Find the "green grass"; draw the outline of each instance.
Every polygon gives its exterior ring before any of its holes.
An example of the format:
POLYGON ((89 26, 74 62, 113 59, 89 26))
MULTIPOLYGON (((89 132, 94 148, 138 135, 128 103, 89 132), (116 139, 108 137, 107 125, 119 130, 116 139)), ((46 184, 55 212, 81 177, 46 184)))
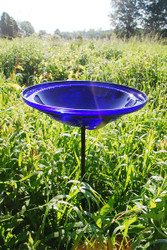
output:
POLYGON ((167 243, 167 142, 167 101, 167 46, 164 41, 148 40, 139 41, 135 39, 126 42, 118 40, 102 41, 74 41, 70 42, 60 41, 43 41, 35 37, 11 40, 0 40, 0 149, 0 249, 75 249, 77 245, 86 242, 97 250, 97 243, 104 244, 104 249, 107 249, 107 244, 118 244, 118 237, 123 236, 124 240, 130 239, 133 249, 166 249, 167 243), (20 94, 26 85, 37 84, 44 81, 61 80, 64 79, 109 81, 134 87, 145 92, 148 96, 148 104, 141 110, 135 113, 127 115, 99 130, 91 131, 86 131, 86 171, 85 184, 80 181, 80 129, 61 124, 24 104, 20 94))

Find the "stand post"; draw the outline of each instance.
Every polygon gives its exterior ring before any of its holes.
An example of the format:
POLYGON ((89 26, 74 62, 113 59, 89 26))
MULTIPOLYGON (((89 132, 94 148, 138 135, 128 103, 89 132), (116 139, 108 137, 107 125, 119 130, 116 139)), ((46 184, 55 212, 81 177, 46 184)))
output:
POLYGON ((81 127, 81 177, 82 181, 85 181, 85 127, 81 127))

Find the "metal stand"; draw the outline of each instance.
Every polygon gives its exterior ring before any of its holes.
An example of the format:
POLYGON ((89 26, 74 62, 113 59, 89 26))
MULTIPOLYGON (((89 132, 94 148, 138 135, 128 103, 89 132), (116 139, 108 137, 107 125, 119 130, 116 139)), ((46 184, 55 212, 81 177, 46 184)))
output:
POLYGON ((81 175, 82 181, 85 181, 85 127, 81 127, 81 175))

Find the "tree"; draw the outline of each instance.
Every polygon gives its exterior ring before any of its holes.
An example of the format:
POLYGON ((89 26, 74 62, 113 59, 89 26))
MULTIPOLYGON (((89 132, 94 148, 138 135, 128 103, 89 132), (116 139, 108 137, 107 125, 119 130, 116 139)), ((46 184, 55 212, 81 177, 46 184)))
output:
POLYGON ((143 8, 145 12, 145 17, 143 21, 144 21, 144 26, 146 30, 151 31, 157 32, 167 29, 167 0, 145 0, 144 3, 143 8))
MULTIPOLYGON (((0 38, 2 35, 1 26, 0 24, 0 38)), ((0 23, 1 24, 1 20, 0 23)))
POLYGON ((33 27, 29 21, 24 21, 20 23, 20 27, 24 33, 25 36, 29 36, 34 33, 35 33, 34 27, 33 27))
POLYGON ((54 35, 59 35, 60 37, 61 33, 59 29, 57 29, 54 31, 54 35))
POLYGON ((87 37, 91 39, 95 38, 96 34, 96 31, 94 29, 90 29, 89 31, 88 29, 86 36, 87 34, 87 37))
POLYGON ((11 17, 10 17, 8 13, 4 12, 2 15, 1 19, 0 24, 1 33, 3 37, 8 37, 9 39, 14 38, 18 36, 19 36, 20 32, 19 28, 15 20, 11 17))
POLYGON ((142 28, 143 29, 148 32, 160 32, 162 35, 162 31, 167 31, 167 0, 118 0, 120 1, 115 0, 111 0, 113 11, 110 16, 111 18, 112 24, 114 25, 116 34, 118 35, 125 36, 128 38, 135 33, 138 27, 142 28))
POLYGON ((47 32, 44 30, 40 30, 38 34, 40 38, 41 38, 47 35, 47 32))
POLYGON ((141 10, 142 0, 122 0, 116 1, 118 0, 112 0, 111 3, 113 10, 113 11, 110 15, 111 21, 115 28, 115 32, 116 32, 118 36, 119 33, 122 37, 123 35, 127 38, 131 37, 130 36, 135 34, 136 29, 140 22, 140 19, 142 15, 141 10))

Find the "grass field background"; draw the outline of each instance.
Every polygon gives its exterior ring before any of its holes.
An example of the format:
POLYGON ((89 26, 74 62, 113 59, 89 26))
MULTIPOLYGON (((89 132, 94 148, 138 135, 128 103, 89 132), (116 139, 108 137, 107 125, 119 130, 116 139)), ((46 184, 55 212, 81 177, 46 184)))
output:
POLYGON ((132 249, 167 249, 167 244, 167 100, 167 44, 166 40, 146 39, 140 40, 133 38, 127 42, 115 39, 107 40, 81 40, 67 41, 43 40, 33 36, 29 38, 19 38, 12 41, 0 40, 0 204, 0 249, 115 249, 121 249, 130 243, 132 249), (51 119, 44 114, 27 106, 21 98, 21 92, 28 86, 42 82, 67 79, 103 81, 121 84, 137 88, 148 95, 148 104, 140 111, 127 115, 99 130, 86 131, 86 175, 84 184, 80 179, 80 129, 61 124, 51 119), (86 205, 82 206, 84 200, 86 205))

